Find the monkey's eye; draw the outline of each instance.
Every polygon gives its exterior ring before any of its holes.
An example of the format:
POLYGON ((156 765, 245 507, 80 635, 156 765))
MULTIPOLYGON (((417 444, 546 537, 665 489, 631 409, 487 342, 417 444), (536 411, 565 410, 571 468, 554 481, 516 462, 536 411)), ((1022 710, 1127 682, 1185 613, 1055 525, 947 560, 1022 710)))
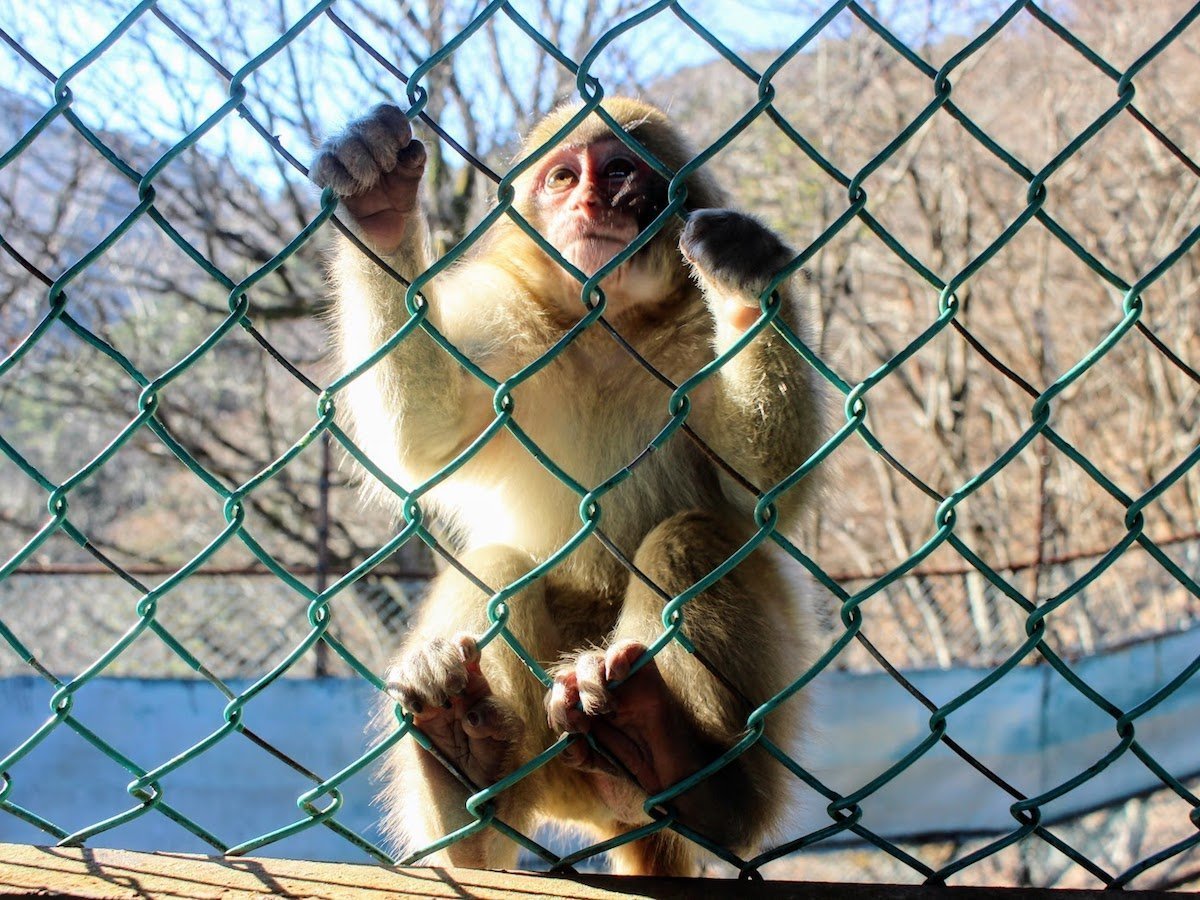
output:
POLYGON ((548 173, 545 180, 545 184, 548 189, 557 190, 565 189, 571 187, 576 181, 577 177, 573 171, 565 166, 557 166, 548 173))
POLYGON ((612 179, 624 179, 629 177, 635 172, 636 168, 633 161, 623 157, 619 157, 611 160, 605 164, 603 171, 604 177, 612 179))

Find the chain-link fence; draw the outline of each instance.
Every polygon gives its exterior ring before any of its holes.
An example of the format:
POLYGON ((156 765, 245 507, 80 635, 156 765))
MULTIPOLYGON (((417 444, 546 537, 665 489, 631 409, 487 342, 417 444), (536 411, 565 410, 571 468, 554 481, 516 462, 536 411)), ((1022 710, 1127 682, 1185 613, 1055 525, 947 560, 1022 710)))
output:
MULTIPOLYGON (((159 614, 171 633, 205 660, 206 669, 223 679, 254 679, 268 673, 279 656, 302 640, 307 631, 304 600, 257 571, 202 571, 176 588, 170 607, 159 614)), ((873 642, 890 665, 902 670, 998 665, 1024 632, 1024 615, 995 588, 984 584, 982 609, 989 621, 982 627, 965 601, 967 571, 925 571, 904 577, 872 610, 873 642)), ((79 672, 120 637, 129 599, 110 591, 112 574, 92 565, 77 567, 24 569, 8 577, 4 595, 12 598, 5 621, 32 646, 43 648, 36 656, 51 672, 79 672), (36 594, 37 604, 18 602, 36 594)), ((1193 626, 1197 613, 1194 596, 1162 570, 1132 591, 1123 580, 1085 591, 1068 615, 1046 623, 1056 644, 1071 660, 1193 626)), ((337 625, 339 640, 373 672, 385 670, 433 573, 416 569, 380 574, 343 596, 337 625)), ((149 678, 197 678, 199 674, 161 642, 118 657, 105 671, 107 675, 149 678)), ((314 653, 298 659, 286 677, 349 676, 350 670, 334 655, 314 653)), ((1072 582, 1093 557, 1080 560, 1042 561, 1042 578, 1056 590, 1072 582)), ((866 645, 854 642, 832 661, 831 668, 870 673, 878 664, 866 645)), ((821 603, 818 610, 819 643, 826 647, 844 633, 835 603, 821 603)), ((1164 545, 1185 571, 1195 571, 1200 562, 1200 545, 1193 540, 1164 545)), ((27 674, 27 663, 14 656, 0 657, 0 677, 27 674)), ((859 576, 836 577, 848 590, 873 581, 859 576)), ((171 572, 155 569, 154 576, 164 578, 171 572)), ((1038 659, 1026 657, 1021 664, 1036 664, 1038 659)))
MULTIPOLYGON (((144 1, 108 27, 103 16, 82 21, 86 53, 55 69, 14 29, 0 32, 15 69, 42 82, 50 100, 3 98, 18 125, 0 159, 5 289, 0 440, 12 500, 0 573, 0 671, 43 677, 51 715, 31 733, 0 738, 0 808, 57 841, 79 844, 146 816, 164 816, 221 853, 245 853, 310 828, 327 827, 381 862, 395 859, 338 819, 343 786, 416 731, 403 712, 389 738, 336 772, 314 773, 254 730, 254 702, 283 677, 336 671, 381 687, 380 674, 428 563, 396 565, 422 547, 447 566, 459 561, 419 508, 426 486, 391 483, 336 423, 339 393, 370 364, 329 377, 318 373, 319 337, 275 326, 297 292, 307 313, 323 290, 313 251, 319 233, 338 225, 333 197, 295 199, 308 150, 278 137, 307 115, 266 103, 319 39, 337 35, 358 67, 437 135, 430 201, 448 210, 437 271, 467 253, 495 219, 515 216, 502 143, 488 160, 476 152, 469 106, 445 102, 450 67, 510 44, 548 68, 591 115, 621 78, 601 71, 627 40, 665 26, 693 37, 750 95, 672 180, 668 212, 684 214, 683 177, 702 166, 737 168, 728 158, 743 141, 762 170, 786 156, 790 191, 766 189, 785 219, 791 205, 815 222, 789 269, 814 268, 822 291, 822 341, 810 347, 788 330, 767 298, 756 330, 773 329, 844 398, 843 414, 816 454, 759 498, 752 546, 775 544, 809 570, 825 598, 820 660, 750 719, 739 753, 758 745, 827 805, 829 825, 795 833, 749 860, 680 825, 669 802, 713 767, 647 801, 651 824, 616 840, 674 828, 747 876, 787 854, 851 833, 905 872, 936 882, 987 865, 1012 846, 1046 846, 1105 885, 1121 887, 1200 844, 1200 799, 1138 739, 1138 721, 1192 681, 1200 661, 1164 674, 1154 692, 1122 707, 1075 674, 1073 656, 1193 623, 1200 609, 1195 530, 1198 469, 1194 249, 1200 237, 1193 131, 1160 123, 1142 108, 1138 82, 1182 84, 1164 65, 1194 71, 1196 6, 1182 4, 1138 42, 1095 28, 1129 10, 1030 3, 959 5, 918 41, 912 21, 855 1, 824 6, 770 51, 737 54, 682 3, 613 4, 606 26, 569 51, 517 3, 482 3, 425 48, 404 38, 417 19, 389 22, 326 2, 282 13, 275 31, 260 26, 239 52, 207 45, 194 8, 144 1), (762 719, 827 669, 882 667, 928 714, 928 734, 865 784, 828 786, 763 735, 762 719), (952 719, 1018 666, 1045 664, 1112 722, 1112 748, 1061 783, 1032 795, 985 766, 952 719), (936 856, 873 832, 868 801, 939 744, 1011 798, 1012 829, 936 856), (171 803, 170 780, 203 753, 244 739, 310 780, 299 820, 235 843, 171 803), (205 679, 226 701, 221 722, 167 759, 142 759, 85 714, 88 686, 105 675, 148 672, 205 679), (1044 821, 1058 798, 1130 760, 1148 768, 1174 803, 1174 837, 1113 869, 1044 821), (1027 122, 974 112, 969 73, 990 51, 1036 32, 1108 86, 1104 104, 1084 103, 1058 68, 1005 70, 1002 82, 1065 97, 1056 135, 1036 165, 1010 146, 1027 122), (87 76, 133 42, 221 84, 197 89, 190 112, 140 143, 86 116, 87 76), (37 784, 21 784, 22 762, 67 730, 129 774, 130 809, 73 829, 39 815, 37 784), (1061 206, 1094 181, 1122 178, 1121 159, 1084 180, 1072 167, 1118 125, 1130 125, 1148 175, 1179 170, 1155 189, 1173 207, 1141 211, 1136 190, 1106 232, 1100 214, 1061 206), (772 503, 823 460, 833 467, 831 496, 810 549, 773 530, 772 503), (907 82, 869 125, 847 119, 855 149, 841 154, 821 139, 821 122, 879 99, 853 80, 846 49, 866 41, 884 84, 907 82), (384 525, 366 520, 326 452, 335 443, 403 499, 404 516, 387 541, 369 546, 384 525), (266 199, 200 154, 233 121, 265 160, 266 199), (787 85, 797 67, 844 79, 852 89, 843 111, 789 112, 787 85), (927 698, 900 669, 966 662, 982 666, 969 686, 951 698, 927 698), (1156 388, 1152 440, 1142 444, 1111 398, 1146 372, 1156 388), (69 170, 71 198, 108 179, 95 216, 83 225, 41 198, 69 170), (921 425, 946 456, 924 461, 890 391, 910 393, 934 412, 921 425), (957 246, 912 236, 896 208, 927 208, 933 223, 967 222, 957 246), (178 317, 143 335, 130 324, 147 297, 188 300, 178 317), (137 513, 109 529, 104 510, 155 494, 180 504, 166 520, 137 513), (1010 311, 979 286, 1011 255, 1017 258, 1010 311), (879 480, 857 533, 849 529, 860 467, 879 480), (936 184, 909 162, 932 142, 949 149, 936 184), (1117 255, 1143 213, 1160 226, 1132 260, 1117 255), (295 226, 231 232, 226 219, 264 223, 291 202, 295 226), (401 66, 376 49, 371 28, 394 32, 410 60, 401 66), (1038 344, 1038 367, 1023 370, 1009 342, 1038 344), (900 305, 870 311, 854 305, 875 288, 900 305), (236 370, 240 386, 209 388, 208 371, 236 370), (170 468, 143 478, 134 451, 170 468), (281 421, 278 397, 309 396, 281 421), (315 512, 311 535, 291 517, 297 507, 315 512), (873 347, 875 358, 837 350, 837 341, 873 347), (236 390, 262 383, 261 411, 236 390), (133 257, 162 261, 122 278, 133 257), (267 422, 251 451, 237 436, 267 422), (821 555, 828 542, 872 550, 821 555), (1109 413, 1127 432, 1102 436, 1109 413), (169 540, 176 557, 157 559, 152 550, 169 540), (1071 339, 1050 340, 1058 314, 1071 339), (49 450, 35 441, 43 433, 67 443, 49 450), (866 240, 877 255, 867 258, 847 243, 866 240), (66 167, 65 139, 79 156, 66 167)), ((495 819, 495 796, 566 748, 563 740, 495 786, 473 786, 471 829, 497 828, 550 866, 567 867, 595 857, 613 842, 557 852, 495 819)), ((549 572, 589 534, 620 474, 601 486, 570 484, 583 503, 577 538, 538 568, 549 572)), ((456 346, 442 348, 497 394, 493 430, 514 429, 507 384, 489 381, 456 346)), ((510 641, 504 604, 515 586, 493 585, 488 638, 510 641)), ((671 400, 654 446, 684 438, 689 404, 671 400)), ((667 603, 661 645, 676 636, 691 590, 667 603)), ((427 325, 418 306, 394 342, 427 325)), ((580 327, 614 330, 595 306, 580 327)), ((712 370, 676 388, 684 399, 712 370)), ((153 90, 133 113, 151 117, 153 90)))

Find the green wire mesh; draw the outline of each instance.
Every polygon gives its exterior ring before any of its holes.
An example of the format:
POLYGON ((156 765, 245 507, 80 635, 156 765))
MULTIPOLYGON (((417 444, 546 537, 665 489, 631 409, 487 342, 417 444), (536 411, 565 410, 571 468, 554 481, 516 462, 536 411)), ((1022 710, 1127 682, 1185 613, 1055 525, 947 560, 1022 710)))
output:
POLYGON ((244 854, 311 828, 324 827, 383 863, 413 862, 480 829, 495 828, 555 869, 566 870, 613 847, 668 827, 700 844, 749 878, 774 859, 849 832, 935 884, 1033 834, 1109 887, 1120 888, 1147 870, 1200 844, 1200 800, 1138 741, 1137 723, 1200 670, 1198 658, 1134 707, 1119 708, 1083 679, 1044 639, 1048 621, 1137 544, 1192 597, 1200 598, 1200 585, 1146 533, 1144 512, 1200 462, 1196 446, 1139 496, 1128 495, 1050 423, 1055 402, 1134 330, 1149 338, 1174 366, 1200 381, 1144 324, 1145 292, 1200 241, 1200 226, 1129 284, 1096 257, 1047 209, 1047 181, 1116 117, 1129 115, 1196 174, 1200 169, 1134 105, 1137 78, 1200 14, 1197 4, 1124 70, 1114 67, 1041 4, 1017 0, 936 69, 858 2, 838 1, 761 70, 721 42, 678 2, 653 2, 600 36, 579 60, 572 59, 506 1, 488 2, 464 29, 410 72, 401 72, 372 51, 376 61, 403 80, 409 118, 420 118, 495 184, 495 204, 466 235, 406 288, 410 320, 369 357, 320 388, 276 352, 276 359, 316 396, 311 425, 288 449, 240 485, 218 478, 170 432, 159 407, 174 382, 239 329, 275 353, 254 323, 253 290, 327 226, 338 227, 336 200, 326 191, 317 214, 271 258, 240 280, 228 276, 172 224, 157 202, 157 178, 228 115, 240 115, 289 166, 304 168, 245 103, 253 75, 323 16, 365 51, 371 46, 332 11, 333 0, 317 3, 237 72, 227 70, 154 0, 143 0, 82 58, 59 74, 46 69, 19 41, 0 29, 0 40, 45 78, 52 100, 40 117, 0 158, 0 171, 16 161, 49 125, 62 119, 136 189, 137 202, 118 224, 54 279, 0 236, 0 249, 45 287, 42 317, 0 360, 0 382, 39 342, 59 339, 64 329, 119 366, 136 397, 136 412, 103 449, 64 480, 49 478, 0 433, 0 452, 45 493, 44 524, 0 568, 0 583, 14 575, 54 536, 67 537, 138 591, 137 622, 72 678, 63 681, 37 659, 0 615, 0 640, 53 689, 49 717, 29 735, 0 740, 0 810, 33 826, 61 845, 77 845, 140 817, 163 815, 224 855, 244 854), (839 602, 840 632, 808 672, 748 716, 744 738, 708 767, 645 802, 651 823, 605 842, 560 855, 496 818, 495 798, 566 748, 563 739, 495 785, 470 785, 472 824, 399 861, 339 820, 343 785, 403 739, 432 748, 401 708, 389 737, 334 774, 313 773, 253 730, 253 702, 320 645, 340 658, 357 676, 382 691, 380 677, 329 630, 341 594, 413 541, 459 566, 424 516, 421 498, 505 429, 579 497, 579 528, 560 550, 514 584, 485 586, 491 627, 481 641, 504 640, 544 685, 551 681, 507 627, 509 600, 594 535, 631 565, 603 536, 604 496, 630 476, 646 454, 688 431, 689 396, 758 333, 771 327, 844 398, 841 421, 810 459, 756 498, 754 535, 715 571, 678 596, 664 592, 663 630, 651 652, 677 640, 694 653, 680 632, 689 601, 768 541, 798 560, 839 602), (579 484, 521 430, 513 418, 512 392, 587 329, 609 329, 600 281, 686 206, 685 180, 758 122, 769 123, 845 193, 844 207, 763 293, 761 317, 737 346, 671 390, 660 432, 642 454, 598 486, 579 484), (424 80, 489 22, 503 17, 574 78, 581 110, 556 138, 599 109, 607 88, 591 71, 609 44, 655 17, 674 17, 756 89, 757 102, 677 173, 671 171, 612 123, 620 138, 670 181, 667 208, 637 241, 589 279, 574 269, 513 209, 513 180, 553 148, 554 139, 500 176, 459 148, 428 113, 424 80), (1125 509, 1125 535, 1076 579, 1045 602, 1038 602, 982 557, 956 529, 957 509, 1038 438, 1050 443, 1125 509), (1028 397, 1028 424, 1004 453, 942 496, 894 459, 866 423, 873 390, 931 341, 954 333, 1028 397), (503 383, 488 376, 429 323, 421 287, 470 250, 491 225, 506 215, 579 280, 583 316, 549 352, 503 383), (1041 391, 1007 368, 962 322, 960 291, 1024 229, 1036 221, 1097 277, 1123 294, 1123 306, 1103 339, 1041 391), (397 485, 350 440, 334 418, 343 389, 419 328, 493 393, 495 418, 473 443, 430 479, 420 485, 397 485), (944 547, 949 547, 1024 615, 1025 640, 960 694, 939 704, 925 695, 879 653, 861 631, 870 602, 944 547), (849 227, 866 228, 929 286, 928 324, 879 369, 851 384, 779 320, 773 289, 849 227), (865 184, 939 112, 949 116, 1026 186, 1024 205, 1001 232, 966 264, 938 273, 874 215, 865 184), (847 442, 861 442, 938 504, 926 541, 892 569, 851 591, 775 528, 775 501, 847 442), (246 524, 246 498, 279 475, 311 445, 332 440, 402 501, 403 521, 391 539, 341 578, 317 591, 282 565, 246 524), (1056 37, 1114 84, 1112 102, 1037 172, 1028 167, 954 102, 955 73, 1020 15, 1056 37), (813 145, 775 105, 777 74, 845 13, 880 39, 929 86, 925 104, 860 169, 844 172, 813 145), (847 794, 833 790, 763 735, 763 720, 837 660, 853 642, 863 646, 928 713, 928 733, 886 770, 847 794), (224 319, 161 374, 150 377, 72 311, 71 286, 137 223, 159 228, 227 297, 224 319), (190 470, 222 504, 224 528, 174 574, 152 587, 98 551, 72 517, 72 501, 130 441, 148 433, 190 470), (226 102, 142 171, 76 116, 71 84, 144 17, 154 17, 228 85, 226 102), (1047 665, 1113 722, 1113 747, 1085 770, 1036 796, 1028 796, 983 764, 951 736, 950 718, 1018 666, 1035 659, 1047 665), (266 674, 239 690, 211 672, 159 618, 160 602, 236 541, 307 605, 307 633, 266 674), (227 700, 220 726, 169 760, 134 760, 119 751, 75 713, 75 698, 147 633, 155 637, 227 700), (862 804, 941 743, 1011 798, 1012 830, 936 869, 872 830, 862 804), (757 743, 825 801, 830 824, 743 859, 674 821, 669 801, 757 743), (1189 806, 1195 833, 1119 871, 1108 871, 1043 824, 1047 805, 1132 756, 1189 806), (172 804, 167 777, 236 733, 309 780, 296 821, 232 846, 172 804), (128 810, 70 832, 18 800, 22 761, 63 728, 77 735, 130 774, 128 810))

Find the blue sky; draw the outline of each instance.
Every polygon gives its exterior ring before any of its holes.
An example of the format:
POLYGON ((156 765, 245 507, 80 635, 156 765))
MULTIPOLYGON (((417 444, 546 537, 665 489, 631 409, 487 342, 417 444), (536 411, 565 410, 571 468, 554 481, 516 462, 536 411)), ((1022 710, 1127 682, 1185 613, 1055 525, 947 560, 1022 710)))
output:
MULTIPOLYGON (((228 99, 227 83, 148 11, 98 61, 72 79, 75 112, 91 127, 108 131, 147 132, 165 142, 175 143, 228 99)), ((303 160, 311 153, 310 138, 297 120, 293 76, 306 85, 306 104, 317 133, 325 133, 390 92, 402 99, 401 88, 361 52, 348 57, 346 37, 323 15, 290 47, 291 53, 277 56, 247 82, 249 107, 303 160)), ((36 5, 23 0, 0 0, 0 25, 51 71, 61 73, 102 40, 136 3, 120 1, 72 0, 36 5)), ((759 0, 695 0, 682 6, 736 52, 782 48, 802 34, 829 5, 821 0, 782 2, 759 0)), ((631 58, 642 82, 717 58, 717 53, 667 10, 622 35, 591 69, 606 84, 621 84, 628 74, 621 61, 631 58)), ((243 20, 231 23, 218 0, 162 0, 158 7, 187 30, 230 70, 236 70, 278 38, 283 28, 263 4, 234 5, 243 20)), ((481 33, 461 48, 459 62, 479 58, 480 64, 458 66, 475 103, 477 128, 486 115, 501 137, 514 129, 504 118, 513 107, 495 85, 492 49, 481 33)), ((930 29, 928 10, 948 18, 931 26, 936 30, 964 24, 974 6, 995 7, 998 0, 933 0, 932 4, 884 0, 877 4, 882 19, 911 39, 930 29)), ((233 114, 206 136, 201 146, 271 177, 273 150, 233 114)), ((347 4, 332 7, 406 72, 414 69, 417 59, 401 54, 387 31, 402 22, 406 3, 380 2, 381 23, 370 23, 347 4)), ((0 44, 0 86, 52 105, 51 84, 8 46, 0 44)), ((541 50, 505 17, 497 16, 498 52, 506 70, 517 80, 532 70, 541 50)), ((313 5, 302 0, 282 0, 287 25, 298 21, 313 5)), ((535 23, 539 4, 532 0, 514 0, 512 7, 535 23)), ((450 3, 464 22, 484 3, 479 0, 450 3)), ((844 12, 830 30, 844 34, 852 19, 844 12)), ((450 114, 444 124, 461 134, 462 119, 450 114)), ((566 0, 564 10, 580 8, 566 0)), ((652 7, 647 1, 633 11, 652 7)))

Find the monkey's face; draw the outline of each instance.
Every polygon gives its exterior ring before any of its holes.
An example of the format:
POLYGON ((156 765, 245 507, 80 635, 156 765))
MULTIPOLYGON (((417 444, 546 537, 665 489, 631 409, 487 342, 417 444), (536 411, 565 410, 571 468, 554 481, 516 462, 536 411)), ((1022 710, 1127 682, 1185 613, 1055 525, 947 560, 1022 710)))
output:
POLYGON ((581 145, 560 147, 547 156, 535 170, 529 188, 530 200, 540 232, 565 258, 587 275, 592 275, 628 245, 665 206, 666 183, 616 138, 612 137, 581 145))

